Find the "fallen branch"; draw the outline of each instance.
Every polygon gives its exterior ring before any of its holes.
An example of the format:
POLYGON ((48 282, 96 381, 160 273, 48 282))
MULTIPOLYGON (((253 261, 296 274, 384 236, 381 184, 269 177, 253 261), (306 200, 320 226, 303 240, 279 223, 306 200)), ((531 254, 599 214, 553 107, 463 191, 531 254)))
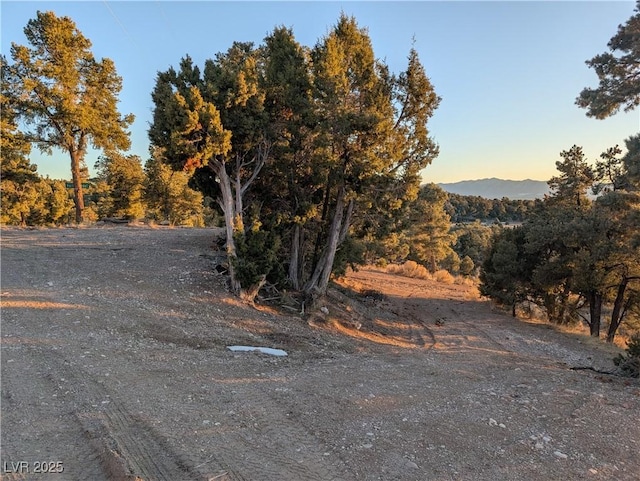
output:
POLYGON ((615 371, 605 371, 599 370, 590 366, 578 366, 574 367, 571 367, 570 370, 588 370, 593 371, 600 374, 613 375, 617 375, 615 371))

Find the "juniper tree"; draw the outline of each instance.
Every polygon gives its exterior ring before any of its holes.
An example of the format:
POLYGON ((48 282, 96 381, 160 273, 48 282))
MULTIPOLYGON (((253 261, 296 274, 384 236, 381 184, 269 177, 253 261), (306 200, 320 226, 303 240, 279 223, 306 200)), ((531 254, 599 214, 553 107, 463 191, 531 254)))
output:
POLYGON ((515 317, 517 304, 533 297, 531 281, 533 269, 535 265, 535 257, 527 249, 527 234, 526 227, 517 227, 512 229, 503 229, 496 233, 495 237, 482 265, 480 273, 480 292, 484 295, 489 297, 510 308, 513 316, 515 317))
POLYGON ((172 68, 158 75, 155 88, 152 96, 155 104, 154 120, 149 132, 150 139, 160 159, 177 170, 181 170, 194 174, 198 169, 208 171, 218 190, 217 201, 224 214, 226 233, 226 248, 229 259, 232 291, 240 295, 242 287, 235 275, 234 265, 236 256, 235 236, 244 231, 243 216, 243 197, 268 159, 271 144, 265 136, 264 95, 259 85, 257 52, 250 43, 236 43, 224 54, 218 54, 215 59, 206 61, 203 75, 188 56, 183 59, 177 72, 172 68))
POLYGON ((320 132, 319 136, 324 180, 321 221, 323 229, 318 238, 318 255, 314 257, 312 273, 304 288, 307 295, 323 294, 330 278, 337 249, 348 237, 352 222, 358 215, 358 208, 368 208, 385 205, 389 209, 398 209, 404 200, 415 199, 419 185, 419 171, 428 165, 438 153, 437 147, 428 134, 427 122, 437 107, 440 99, 435 94, 415 51, 411 50, 407 70, 397 78, 389 74, 387 66, 376 60, 368 33, 357 25, 355 19, 342 15, 337 24, 312 52, 313 65, 314 91, 318 112, 320 132))
POLYGON ((149 218, 161 222, 168 222, 172 225, 183 225, 200 226, 204 224, 204 210, 202 193, 193 189, 189 185, 190 177, 188 173, 174 170, 168 165, 152 155, 145 165, 144 200, 149 218))

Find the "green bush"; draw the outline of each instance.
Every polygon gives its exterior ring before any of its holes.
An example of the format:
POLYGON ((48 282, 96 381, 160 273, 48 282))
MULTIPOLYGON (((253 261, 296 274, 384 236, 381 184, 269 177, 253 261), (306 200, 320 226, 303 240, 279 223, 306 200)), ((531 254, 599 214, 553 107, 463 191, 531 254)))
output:
POLYGON ((355 270, 357 266, 365 264, 364 256, 365 254, 365 248, 363 243, 350 237, 347 237, 337 250, 333 266, 333 274, 339 277, 345 275, 348 266, 355 270))
POLYGON ((278 259, 277 254, 280 247, 280 239, 272 233, 261 230, 257 226, 247 231, 242 233, 235 234, 236 252, 237 256, 233 261, 237 279, 243 287, 249 287, 255 285, 262 279, 267 277, 278 263, 278 259))
POLYGON ((640 334, 635 333, 627 343, 626 353, 625 355, 619 354, 613 361, 618 368, 619 374, 627 377, 640 378, 640 334))

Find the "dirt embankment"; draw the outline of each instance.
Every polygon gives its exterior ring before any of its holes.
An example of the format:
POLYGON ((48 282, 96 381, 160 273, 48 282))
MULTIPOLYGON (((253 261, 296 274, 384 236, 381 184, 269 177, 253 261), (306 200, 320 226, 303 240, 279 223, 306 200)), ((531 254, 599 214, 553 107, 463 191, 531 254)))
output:
POLYGON ((403 278, 367 269, 350 275, 331 294, 323 310, 287 315, 267 307, 248 308, 228 295, 224 278, 213 269, 219 255, 213 248, 214 231, 206 229, 157 229, 119 226, 98 228, 41 230, 2 229, 2 449, 0 462, 1 480, 475 480, 635 480, 640 472, 640 386, 635 382, 573 367, 611 370, 613 353, 578 336, 559 334, 547 326, 516 321, 493 310, 469 288, 403 278), (263 346, 287 350, 287 357, 227 350, 228 345, 263 346))

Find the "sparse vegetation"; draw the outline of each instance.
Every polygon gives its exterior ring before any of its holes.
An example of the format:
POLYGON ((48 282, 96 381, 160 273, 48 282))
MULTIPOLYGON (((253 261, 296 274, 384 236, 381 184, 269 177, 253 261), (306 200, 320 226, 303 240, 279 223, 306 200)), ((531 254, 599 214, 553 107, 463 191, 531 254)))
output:
MULTIPOLYGON (((550 197, 532 202, 453 197, 434 184, 420 185, 422 173, 440 151, 427 126, 440 101, 414 49, 409 50, 406 69, 395 74, 374 52, 369 32, 345 13, 312 48, 299 45, 290 29, 278 26, 259 44, 237 41, 199 66, 188 56, 155 77, 149 159, 127 154, 130 118, 114 109, 122 82, 108 58, 98 63, 71 19, 40 12, 24 29, 31 48, 13 45, 11 66, 2 57, 1 203, 0 223, 24 226, 91 222, 106 218, 113 224, 86 228, 3 228, 3 446, 8 447, 3 472, 21 479, 29 459, 65 460, 65 477, 77 479, 527 479, 636 479, 640 466, 638 455, 640 390, 640 285, 640 134, 628 139, 626 155, 615 145, 591 165, 577 144, 562 153, 550 197), (62 149, 71 156, 72 183, 41 178, 29 157, 31 146, 62 149), (479 295, 479 291, 517 314, 544 315, 556 325, 512 319, 479 295), (82 160, 91 145, 105 150, 92 180, 82 160), (610 343, 619 332, 628 337, 626 349, 599 341, 604 330, 610 343), (218 229, 173 229, 175 225, 202 226, 207 219, 220 224, 218 229), (506 219, 523 225, 503 226, 506 219)), ((597 118, 640 105, 640 0, 635 17, 611 40, 610 49, 624 51, 622 60, 607 54, 589 61, 601 78, 598 90, 584 89, 578 103, 597 118)), ((479 143, 465 142, 482 155, 484 136, 479 143)))
POLYGON ((433 278, 439 282, 441 282, 447 284, 452 284, 456 281, 455 280, 454 276, 446 270, 442 269, 437 271, 433 274, 433 278))
POLYGON ((640 333, 635 333, 627 342, 626 355, 620 354, 613 360, 615 365, 618 367, 618 372, 624 376, 636 378, 640 377, 640 333))
POLYGON ((390 264, 385 267, 385 271, 389 273, 405 277, 428 280, 434 280, 446 284, 456 284, 470 286, 475 285, 475 280, 462 276, 454 276, 448 270, 441 269, 431 274, 424 266, 413 261, 407 261, 402 264, 390 264))
POLYGON ((400 265, 394 264, 387 265, 386 271, 390 273, 404 276, 406 277, 424 279, 431 279, 431 275, 425 267, 419 264, 414 261, 407 261, 400 265))

